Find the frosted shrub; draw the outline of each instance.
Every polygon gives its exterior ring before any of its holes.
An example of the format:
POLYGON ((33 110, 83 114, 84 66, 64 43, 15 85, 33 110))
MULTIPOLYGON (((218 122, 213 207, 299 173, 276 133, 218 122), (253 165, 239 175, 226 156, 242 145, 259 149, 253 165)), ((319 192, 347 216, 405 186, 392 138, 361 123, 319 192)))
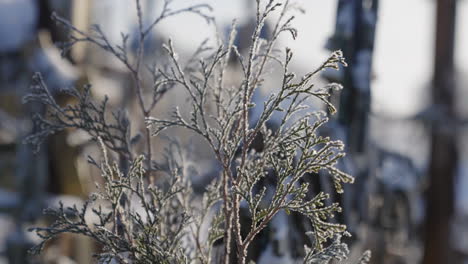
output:
MULTIPOLYGON (((137 118, 129 119, 125 111, 110 111, 106 105, 107 99, 99 103, 92 101, 90 85, 81 90, 64 90, 79 101, 76 105, 58 106, 39 73, 35 76, 31 94, 25 97, 26 102, 37 101, 47 106, 46 116, 35 116, 35 122, 41 129, 26 140, 37 147, 47 136, 68 128, 85 130, 102 149, 102 162, 89 157, 89 162, 101 170, 102 182, 82 207, 60 207, 46 212, 55 217, 55 221, 50 227, 38 227, 33 229, 43 240, 32 251, 39 254, 47 241, 63 233, 73 233, 90 237, 102 246, 102 251, 95 253, 98 263, 232 263, 246 263, 249 246, 277 213, 283 210, 287 213, 296 212, 308 218, 312 227, 308 234, 311 242, 305 249, 304 263, 328 263, 333 259, 341 261, 347 259, 348 247, 339 240, 347 232, 344 225, 329 222, 329 218, 341 210, 338 204, 325 202, 328 197, 324 192, 308 199, 309 185, 301 180, 306 174, 327 171, 331 177, 337 192, 343 192, 342 183, 352 183, 353 178, 336 167, 337 161, 344 156, 342 142, 318 135, 317 131, 327 120, 324 114, 310 109, 309 99, 318 98, 334 113, 334 106, 328 101, 330 90, 340 86, 333 83, 322 88, 315 88, 311 81, 319 72, 327 68, 338 69, 340 64, 346 65, 340 51, 335 52, 315 70, 302 76, 297 76, 288 69, 294 53, 287 48, 283 51, 275 50, 275 44, 281 34, 288 33, 295 39, 297 33, 292 25, 295 6, 287 2, 257 1, 256 24, 248 53, 245 57, 238 52, 234 42, 236 31, 234 22, 227 44, 209 47, 205 41, 186 64, 181 63, 171 41, 164 45, 168 64, 151 67, 143 66, 144 43, 147 36, 158 23, 168 17, 187 12, 195 13, 212 23, 208 5, 196 5, 181 9, 171 9, 170 1, 165 1, 160 15, 147 27, 143 25, 140 1, 136 0, 139 28, 139 45, 135 54, 130 55, 126 44, 128 36, 122 34, 122 44, 112 45, 97 25, 89 35, 60 18, 54 17, 55 21, 70 30, 70 42, 63 45, 64 53, 77 42, 88 42, 112 54, 125 65, 133 78, 135 96, 141 112, 137 118), (207 186, 200 203, 191 202, 196 199, 180 153, 183 149, 174 138, 166 149, 163 160, 153 160, 151 141, 172 126, 191 131, 201 137, 220 165, 219 175, 207 186), (152 110, 169 89, 182 89, 188 94, 191 107, 190 117, 184 117, 176 106, 171 119, 152 118, 152 110), (261 107, 262 113, 253 125, 249 120, 249 112, 255 105, 252 101, 253 92, 263 85, 266 78, 265 69, 273 66, 281 68, 282 76, 278 92, 270 95, 261 107), (130 134, 130 124, 140 122, 146 124, 141 130, 147 152, 137 154, 132 146, 135 136, 130 134), (230 73, 228 63, 231 58, 237 60, 242 70, 242 78, 239 85, 227 85, 225 79, 230 73), (259 37, 266 20, 273 12, 279 12, 270 38, 266 40, 259 37), (265 125, 275 112, 282 112, 281 124, 274 132, 265 125), (240 215, 241 205, 247 208, 250 220, 250 225, 241 227, 240 215), (143 86, 142 75, 146 70, 153 76, 153 86, 149 88, 143 86), (269 191, 261 180, 266 177, 274 177, 277 184, 269 191), (251 144, 260 137, 263 151, 255 151, 251 144)), ((366 263, 370 255, 366 252, 358 263, 366 263)))

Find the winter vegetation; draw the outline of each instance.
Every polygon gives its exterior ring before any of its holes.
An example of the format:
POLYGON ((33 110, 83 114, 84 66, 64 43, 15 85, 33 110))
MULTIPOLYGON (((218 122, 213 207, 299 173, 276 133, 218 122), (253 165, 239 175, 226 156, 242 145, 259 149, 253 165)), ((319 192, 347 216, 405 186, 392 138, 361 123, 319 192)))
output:
MULTIPOLYGON (((164 57, 148 66, 144 59, 145 41, 150 33, 162 20, 184 13, 193 13, 213 24, 210 5, 199 4, 180 9, 173 9, 169 0, 164 1, 161 13, 146 25, 140 1, 135 0, 138 23, 138 36, 122 35, 122 43, 112 44, 98 25, 93 26, 91 34, 81 30, 59 16, 54 16, 53 20, 70 31, 70 41, 61 45, 64 55, 77 43, 85 42, 96 46, 113 56, 125 66, 133 81, 132 90, 139 113, 129 118, 129 109, 109 109, 106 99, 97 103, 92 97, 93 88, 89 86, 60 91, 76 99, 76 104, 59 105, 39 73, 34 76, 31 91, 24 99, 25 103, 38 102, 47 108, 46 114, 34 116, 34 123, 39 129, 25 140, 37 150, 47 137, 63 130, 78 129, 85 131, 100 148, 102 155, 98 158, 88 157, 89 163, 100 171, 101 178, 96 185, 97 189, 82 206, 61 206, 45 211, 55 219, 50 226, 32 228, 42 241, 30 250, 37 255, 47 248, 47 242, 67 232, 90 237, 101 246, 94 256, 99 263, 253 263, 248 250, 262 231, 281 213, 302 215, 307 222, 306 243, 295 247, 304 247, 301 258, 294 259, 298 263, 348 263, 349 247, 340 239, 349 235, 345 226, 331 219, 341 211, 340 204, 328 201, 329 194, 321 192, 311 195, 311 187, 306 179, 324 171, 329 176, 337 193, 343 193, 343 184, 353 183, 353 177, 337 167, 337 162, 345 156, 343 142, 317 133, 328 120, 327 114, 337 112, 329 99, 331 91, 343 88, 334 82, 319 88, 312 84, 318 73, 327 69, 337 70, 346 64, 341 51, 335 51, 321 65, 302 76, 296 76, 289 67, 295 53, 291 49, 279 50, 275 44, 281 35, 288 34, 294 39, 298 33, 294 27, 294 15, 301 9, 295 3, 272 0, 256 0, 256 22, 247 54, 241 54, 235 45, 236 29, 235 21, 227 39, 208 40, 200 45, 191 58, 179 58, 171 40, 162 46, 164 57), (214 157, 219 168, 202 193, 194 191, 191 170, 187 170, 187 152, 189 148, 170 134, 175 129, 184 129, 202 139, 205 147, 214 157), (173 107, 170 118, 155 117, 154 109, 164 98, 166 92, 177 88, 186 94, 190 112, 186 114, 177 106, 173 107), (268 78, 272 68, 279 69, 282 74, 276 93, 272 93, 261 105, 256 105, 252 97, 268 78), (227 79, 232 70, 229 64, 233 59, 240 65, 242 78, 235 84, 228 83, 227 79), (271 35, 267 40, 260 37, 265 21, 276 13, 271 35), (167 142, 161 155, 155 155, 155 139, 163 139, 167 142), (313 109, 309 101, 317 99, 324 103, 327 113, 313 109), (280 124, 273 129, 268 124, 273 115, 281 112, 280 124), (261 108, 261 113, 255 121, 249 117, 253 107, 261 108), (129 37, 138 39, 137 49, 133 52, 129 47, 129 37), (151 78, 150 85, 143 80, 151 78)), ((361 264, 368 263, 371 252, 366 252, 354 263, 361 264)))

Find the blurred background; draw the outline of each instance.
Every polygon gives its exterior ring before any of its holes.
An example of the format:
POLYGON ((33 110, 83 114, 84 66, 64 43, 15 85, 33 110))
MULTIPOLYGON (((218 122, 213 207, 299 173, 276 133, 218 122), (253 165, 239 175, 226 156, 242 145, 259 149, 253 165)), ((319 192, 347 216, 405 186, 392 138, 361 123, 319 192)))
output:
MULTIPOLYGON (((278 48, 289 46, 294 51, 293 70, 299 75, 315 69, 336 49, 342 49, 350 66, 339 72, 324 72, 319 83, 333 81, 342 83, 345 89, 333 98, 338 107, 338 112, 324 132, 346 142, 348 155, 342 166, 357 179, 339 199, 345 210, 338 221, 346 223, 353 237, 349 241, 352 251, 358 253, 368 248, 373 251, 373 263, 468 263, 468 101, 468 48, 468 1, 454 0, 298 0, 306 13, 298 15, 294 23, 300 33, 296 41, 286 38, 280 40, 278 48)), ((41 72, 52 91, 92 83, 94 97, 98 100, 108 95, 113 106, 121 106, 131 92, 128 72, 114 59, 93 46, 78 45, 62 58, 54 43, 67 40, 67 32, 50 20, 52 10, 85 31, 93 24, 99 24, 111 42, 120 42, 120 32, 130 33, 130 45, 137 30, 135 3, 130 0, 0 0, 0 263, 28 263, 24 252, 37 238, 27 231, 28 227, 49 221, 42 216, 42 209, 63 200, 67 204, 78 203, 94 189, 94 178, 99 174, 86 163, 86 155, 99 153, 87 136, 79 131, 66 131, 49 138, 36 156, 22 141, 34 128, 30 115, 42 110, 34 105, 22 105, 22 97, 28 92, 33 72, 41 72)), ((203 2, 212 5, 217 24, 216 28, 193 15, 181 15, 164 21, 153 33, 148 44, 146 60, 158 59, 160 46, 171 37, 181 57, 189 56, 205 38, 225 37, 234 18, 238 21, 239 35, 235 42, 241 48, 247 46, 255 17, 254 0, 223 1, 219 0, 179 0, 172 3, 174 7, 203 2)), ((70 236, 53 242, 46 254, 39 261, 43 263, 92 263, 91 255, 98 247, 87 239, 70 236)), ((259 256, 258 263, 294 263, 290 252, 281 246, 259 256)), ((170 106, 183 102, 174 88, 154 112, 167 112, 170 106)), ((161 1, 144 0, 145 17, 158 14, 161 1)), ((257 96, 259 101, 273 89, 267 86, 257 96)), ((330 184, 320 179, 316 184, 325 191, 330 184)), ((73 103, 69 98, 57 95, 61 103, 73 103)), ((210 164, 209 155, 202 156, 202 164, 210 164)), ((284 242, 287 235, 273 238, 284 242)))

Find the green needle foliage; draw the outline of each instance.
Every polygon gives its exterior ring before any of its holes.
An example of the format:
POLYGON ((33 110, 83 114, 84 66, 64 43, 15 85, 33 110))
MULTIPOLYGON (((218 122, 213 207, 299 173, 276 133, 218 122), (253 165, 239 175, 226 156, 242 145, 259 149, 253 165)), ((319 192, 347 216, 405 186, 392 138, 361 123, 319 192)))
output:
MULTIPOLYGON (((82 93, 75 90, 67 92, 78 99, 78 104, 62 107, 57 104, 39 74, 35 76, 32 93, 26 97, 26 101, 38 101, 49 107, 46 116, 36 116, 35 120, 41 129, 26 140, 37 147, 49 135, 67 128, 77 128, 88 132, 101 147, 103 155, 101 163, 89 158, 89 162, 100 169, 103 182, 82 208, 61 206, 55 210, 47 210, 57 219, 51 226, 33 228, 43 241, 31 251, 39 254, 47 241, 63 233, 74 233, 90 237, 102 245, 102 251, 95 254, 99 263, 228 263, 234 258, 240 264, 246 263, 249 246, 256 237, 281 210, 298 212, 308 218, 313 229, 309 232, 312 246, 307 246, 303 263, 328 263, 332 260, 345 260, 349 252, 347 246, 339 240, 346 231, 346 226, 329 221, 341 209, 337 203, 327 204, 328 194, 320 193, 312 198, 308 198, 309 185, 300 180, 308 174, 326 170, 331 177, 338 193, 343 192, 342 183, 353 183, 353 178, 336 167, 337 161, 344 156, 344 146, 342 142, 318 135, 318 130, 328 121, 324 113, 310 109, 309 99, 318 98, 334 113, 335 109, 328 100, 331 90, 342 87, 334 83, 318 89, 311 82, 316 75, 327 68, 338 69, 340 64, 347 66, 340 51, 333 52, 329 58, 315 70, 302 76, 297 76, 288 69, 294 54, 288 47, 281 53, 274 48, 278 39, 284 32, 295 38, 297 33, 292 24, 297 6, 288 2, 280 3, 274 0, 257 1, 256 23, 247 57, 242 57, 233 43, 236 36, 235 23, 225 45, 210 47, 204 42, 186 64, 181 63, 170 40, 164 47, 169 63, 160 67, 142 68, 143 42, 153 27, 166 17, 185 12, 193 12, 212 22, 207 5, 198 5, 179 10, 170 9, 170 1, 165 1, 161 15, 147 28, 143 27, 140 3, 136 0, 139 21, 140 43, 136 56, 130 57, 125 44, 128 36, 122 35, 122 45, 114 46, 107 41, 105 34, 96 27, 94 36, 77 29, 61 18, 54 19, 71 30, 71 42, 63 46, 67 48, 80 41, 89 42, 116 56, 132 74, 141 109, 141 118, 146 124, 142 133, 147 133, 145 144, 149 146, 147 153, 134 153, 129 127, 131 122, 123 110, 110 114, 106 107, 106 100, 98 104, 92 102, 89 86, 82 93), (174 139, 167 147, 162 161, 152 160, 150 140, 172 127, 187 129, 202 137, 221 166, 218 176, 207 186, 200 203, 191 189, 190 177, 184 169, 183 147, 174 139), (151 118, 151 111, 166 91, 174 88, 183 90, 188 94, 191 107, 190 116, 184 117, 176 107, 170 119, 151 118), (280 67, 282 76, 277 93, 272 93, 262 105, 262 113, 253 125, 248 114, 255 105, 252 99, 255 90, 260 88, 268 77, 267 67, 280 67), (241 65, 242 79, 239 85, 227 85, 225 79, 230 73, 228 62, 233 56, 241 65), (151 101, 145 103, 141 74, 148 69, 154 78, 151 101), (260 38, 260 33, 267 19, 273 12, 279 12, 270 40, 260 38), (283 112, 279 127, 274 132, 266 126, 275 112, 283 112), (240 215, 241 205, 246 205, 251 219, 249 227, 241 227, 240 215), (263 151, 255 151, 252 145, 259 137, 263 143, 263 151), (267 177, 276 178, 276 186, 265 185, 261 180, 267 177), (150 180, 155 173, 162 176, 155 181, 150 180), (222 257, 215 256, 221 245, 222 257), (111 157, 118 157, 119 163, 111 162, 111 157)), ((357 263, 367 263, 370 255, 367 251, 357 263)))

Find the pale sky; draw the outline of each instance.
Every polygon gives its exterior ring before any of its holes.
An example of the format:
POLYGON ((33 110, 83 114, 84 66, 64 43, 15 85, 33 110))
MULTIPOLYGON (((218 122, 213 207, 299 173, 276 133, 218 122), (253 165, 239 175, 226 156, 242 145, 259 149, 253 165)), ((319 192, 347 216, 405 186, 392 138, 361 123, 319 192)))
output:
MULTIPOLYGON (((414 114, 424 107, 424 100, 429 92, 428 85, 431 79, 433 66, 434 21, 435 13, 435 1, 423 0, 381 0, 380 5, 375 54, 374 55, 374 69, 375 79, 373 85, 373 109, 378 112, 391 113, 403 116, 414 114)), ((335 17, 336 1, 324 0, 302 0, 306 14, 297 16, 296 25, 300 33, 297 41, 283 40, 282 44, 293 48, 299 56, 295 59, 296 66, 308 70, 315 68, 329 53, 323 47, 327 37, 332 35, 335 17)), ((210 34, 203 21, 192 16, 183 17, 187 22, 180 21, 175 25, 167 24, 163 31, 171 36, 180 40, 178 43, 188 43, 192 46, 210 34)), ((456 61, 459 72, 468 72, 468 50, 460 47, 468 47, 468 28, 462 25, 468 25, 468 1, 459 1, 457 32, 457 56, 456 61)), ((215 8, 215 14, 219 25, 229 25, 234 18, 245 19, 244 0, 231 1, 219 0, 207 0, 215 8)), ((201 1, 189 0, 177 2, 183 5, 201 1)))
MULTIPOLYGON (((414 114, 424 107, 424 102, 429 92, 429 84, 432 74, 434 33, 435 1, 425 0, 381 0, 380 5, 375 54, 374 59, 373 107, 375 111, 404 116, 414 114)), ((323 48, 326 40, 332 33, 335 19, 336 0, 298 0, 306 10, 306 14, 297 16, 295 23, 299 31, 299 36, 296 41, 292 41, 288 38, 282 40, 282 44, 290 47, 300 55, 295 58, 294 63, 300 71, 311 70, 326 58, 329 52, 323 48)), ((176 48, 190 52, 204 39, 213 35, 213 30, 207 26, 203 20, 193 15, 184 15, 173 19, 169 19, 161 25, 160 29, 165 35, 175 39, 176 48)), ((220 30, 231 24, 232 19, 237 19, 240 23, 247 17, 245 0, 177 0, 173 2, 174 8, 204 2, 210 4, 215 10, 214 14, 220 30)), ((458 1, 459 5, 458 12, 456 61, 459 73, 468 72, 468 50, 460 47, 468 47, 468 28, 463 25, 468 25, 468 1, 458 1)), ((129 12, 133 7, 115 4, 125 2, 121 0, 101 0, 96 5, 112 5, 113 12, 109 12, 107 16, 103 17, 99 24, 110 24, 116 28, 121 28, 128 31, 129 12)), ((117 37, 120 32, 115 32, 117 37)), ((249 10, 252 14, 255 10, 249 10)))
MULTIPOLYGON (((431 79, 433 66, 434 23, 435 15, 435 1, 427 0, 380 0, 379 19, 377 31, 376 48, 374 56, 374 71, 375 79, 372 85, 373 93, 372 107, 375 111, 402 116, 412 115, 422 109, 429 93, 429 84, 431 79)), ((324 47, 326 39, 332 34, 334 25, 337 0, 298 0, 306 10, 306 14, 297 16, 295 24, 299 31, 299 36, 296 41, 292 41, 288 38, 282 40, 282 45, 286 45, 293 49, 297 55, 293 61, 300 74, 308 70, 313 69, 323 61, 329 53, 324 47)), ((185 15, 165 21, 159 29, 165 35, 173 38, 177 49, 188 52, 195 49, 198 43, 208 37, 213 36, 212 31, 203 20, 193 15, 185 15)), ((237 18, 240 23, 246 18, 246 0, 174 0, 174 8, 203 2, 211 5, 215 10, 214 14, 220 30, 231 24, 232 20, 237 18)), ((102 0, 95 2, 95 6, 101 6, 106 10, 111 8, 112 12, 107 12, 105 17, 97 13, 98 24, 112 26, 115 30, 115 36, 119 38, 120 30, 131 31, 128 27, 131 16, 135 14, 133 6, 129 6, 127 0, 102 0)), ((458 70, 462 77, 468 70, 468 49, 461 49, 468 46, 468 28, 463 25, 468 25, 468 1, 458 1, 458 12, 456 61, 458 70)), ((104 29, 106 33, 112 30, 104 29)), ((249 10, 252 14, 255 10, 249 10)))

